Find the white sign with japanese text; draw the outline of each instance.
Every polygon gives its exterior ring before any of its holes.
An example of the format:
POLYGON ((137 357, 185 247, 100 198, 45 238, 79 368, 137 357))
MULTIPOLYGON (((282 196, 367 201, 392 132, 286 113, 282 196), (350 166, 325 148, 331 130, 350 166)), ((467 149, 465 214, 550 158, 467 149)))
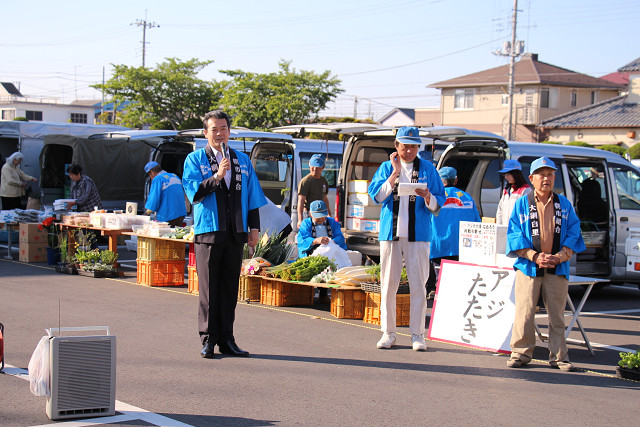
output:
POLYGON ((515 298, 514 293, 515 271, 511 268, 492 267, 446 260, 442 260, 436 294, 429 327, 428 338, 433 340, 460 344, 465 346, 487 350, 510 353, 510 341, 515 309, 515 298))

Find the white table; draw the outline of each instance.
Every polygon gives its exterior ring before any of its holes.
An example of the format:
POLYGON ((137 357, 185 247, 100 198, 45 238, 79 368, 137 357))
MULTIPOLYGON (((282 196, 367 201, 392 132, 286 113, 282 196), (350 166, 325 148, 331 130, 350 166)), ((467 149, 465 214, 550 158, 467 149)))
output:
MULTIPOLYGON (((575 324, 577 324, 584 341, 578 341, 578 345, 583 345, 587 347, 591 355, 596 356, 589 341, 586 333, 579 319, 581 311, 588 298, 593 287, 597 283, 601 283, 608 282, 608 280, 581 276, 569 276, 569 286, 586 286, 586 289, 576 309, 568 293, 567 296, 567 303, 572 313, 570 323, 566 326, 565 339, 567 339, 575 324)), ((538 325, 534 323, 538 337, 543 342, 548 341, 548 336, 543 334, 538 327, 538 325)), ((537 318, 545 315, 540 314, 535 316, 537 318)))

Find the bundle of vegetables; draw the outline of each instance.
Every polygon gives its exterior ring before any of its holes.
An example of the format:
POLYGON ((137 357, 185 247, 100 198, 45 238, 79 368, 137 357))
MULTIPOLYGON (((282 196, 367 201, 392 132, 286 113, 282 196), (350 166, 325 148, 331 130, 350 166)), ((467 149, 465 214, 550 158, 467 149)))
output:
MULTIPOLYGON (((369 283, 373 283, 380 284, 380 268, 381 268, 380 264, 374 264, 365 268, 370 280, 369 283)), ((406 271, 406 268, 403 267, 401 274, 400 283, 407 283, 408 279, 406 271)))
POLYGON ((335 283, 344 286, 358 286, 362 283, 371 283, 371 277, 368 271, 369 267, 359 266, 353 266, 351 267, 345 267, 338 270, 335 274, 335 283))
POLYGON ((273 265, 281 264, 286 260, 290 258, 297 246, 287 243, 287 236, 282 236, 276 233, 269 235, 262 233, 252 255, 249 254, 249 249, 248 245, 245 245, 243 253, 243 258, 246 259, 254 257, 262 257, 273 265))
POLYGON ((300 281, 307 282, 316 275, 320 273, 326 268, 330 266, 335 270, 337 266, 325 256, 308 256, 310 257, 301 258, 292 263, 285 263, 267 269, 267 272, 274 275, 275 277, 291 281, 300 281))
POLYGON ((189 240, 193 238, 194 231, 192 226, 187 226, 185 227, 176 227, 171 230, 171 232, 163 236, 163 237, 181 240, 189 240))
POLYGON ((310 281, 312 283, 335 283, 335 270, 330 266, 328 266, 320 273, 314 276, 313 277, 310 281))

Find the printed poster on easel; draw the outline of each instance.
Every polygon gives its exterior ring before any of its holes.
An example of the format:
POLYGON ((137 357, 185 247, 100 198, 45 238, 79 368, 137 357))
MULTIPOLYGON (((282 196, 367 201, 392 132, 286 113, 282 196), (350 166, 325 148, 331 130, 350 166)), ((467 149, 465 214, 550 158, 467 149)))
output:
POLYGON ((440 269, 436 294, 427 337, 432 340, 459 344, 464 346, 504 353, 510 353, 510 342, 515 309, 514 285, 515 275, 513 268, 503 268, 443 260, 440 269))

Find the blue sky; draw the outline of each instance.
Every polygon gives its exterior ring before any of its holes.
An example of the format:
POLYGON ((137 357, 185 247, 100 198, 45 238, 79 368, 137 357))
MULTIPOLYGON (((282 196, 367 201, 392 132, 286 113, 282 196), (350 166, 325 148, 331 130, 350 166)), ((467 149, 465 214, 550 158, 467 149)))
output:
MULTIPOLYGON (((123 1, 93 2, 70 0, 55 2, 37 0, 30 2, 3 2, 3 24, 0 28, 0 80, 18 83, 24 96, 55 97, 67 102, 77 99, 99 99, 101 95, 88 85, 102 81, 103 66, 108 80, 112 70, 111 64, 142 65, 142 27, 131 24, 144 19, 159 26, 147 30, 146 66, 151 67, 169 57, 215 61, 199 74, 202 79, 223 79, 218 69, 235 69, 263 73, 277 71, 279 60, 290 60, 297 70, 329 71, 342 80, 345 91, 328 109, 328 114, 353 116, 354 100, 358 96, 357 116, 378 118, 395 107, 426 107, 439 105, 439 91, 425 87, 442 80, 506 64, 508 59, 491 54, 510 38, 513 0, 330 0, 311 2, 301 0, 243 1, 123 1)), ((640 56, 637 42, 640 38, 640 0, 614 0, 607 2, 591 0, 519 0, 517 39, 525 41, 525 50, 539 54, 541 61, 597 77, 607 74, 640 56)))

